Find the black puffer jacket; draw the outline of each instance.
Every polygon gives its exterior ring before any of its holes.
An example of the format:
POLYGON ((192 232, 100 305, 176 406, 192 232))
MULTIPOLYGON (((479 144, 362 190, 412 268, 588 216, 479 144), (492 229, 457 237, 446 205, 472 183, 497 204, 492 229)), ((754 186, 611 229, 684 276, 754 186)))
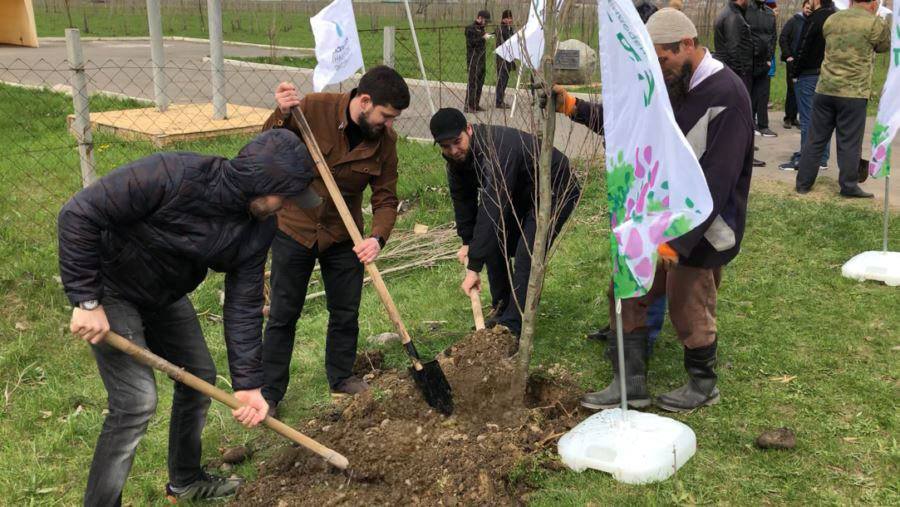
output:
POLYGON ((753 48, 753 58, 752 75, 757 76, 768 74, 777 44, 777 38, 776 17, 773 10, 759 0, 751 0, 746 10, 746 20, 751 29, 753 48))
POLYGON ((752 73, 753 63, 753 45, 750 27, 745 18, 745 11, 732 0, 729 0, 728 4, 717 16, 714 35, 715 50, 714 57, 721 61, 739 76, 743 78, 748 76, 752 73))
POLYGON ((101 299, 107 289, 143 309, 161 309, 193 291, 205 278, 209 269, 225 273, 224 329, 234 390, 257 388, 263 384, 261 368, 261 339, 264 269, 267 253, 277 228, 275 216, 259 221, 249 214, 248 205, 252 198, 265 195, 295 195, 305 190, 313 176, 313 164, 304 144, 290 130, 280 129, 265 132, 246 145, 234 160, 179 151, 155 154, 118 168, 83 190, 65 204, 58 217, 60 271, 65 291, 71 303, 101 299))
POLYGON ((800 44, 795 59, 793 70, 795 79, 803 75, 818 75, 823 62, 826 44, 823 32, 824 25, 828 18, 837 11, 830 0, 823 0, 820 8, 811 13, 803 27, 800 44))

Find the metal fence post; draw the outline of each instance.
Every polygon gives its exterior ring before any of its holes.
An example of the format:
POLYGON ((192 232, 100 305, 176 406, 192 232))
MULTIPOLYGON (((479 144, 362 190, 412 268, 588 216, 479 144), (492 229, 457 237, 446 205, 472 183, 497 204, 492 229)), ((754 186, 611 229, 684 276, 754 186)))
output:
POLYGON ((73 72, 72 91, 74 114, 74 120, 71 127, 78 143, 83 186, 86 187, 95 181, 96 177, 94 166, 92 137, 91 128, 89 102, 82 50, 80 39, 80 33, 78 29, 71 28, 65 30, 66 36, 68 59, 73 72))
POLYGON ((385 26, 383 32, 383 64, 394 69, 395 65, 395 36, 396 28, 393 26, 385 26))
POLYGON ((162 24, 160 8, 160 0, 146 0, 150 38, 151 42, 151 56, 153 67, 153 75, 155 99, 157 109, 161 112, 165 112, 169 105, 169 99, 166 92, 167 82, 165 72, 165 57, 162 33, 162 24))
POLYGON ((221 0, 207 0, 210 50, 213 113, 213 119, 219 120, 227 118, 227 104, 224 92, 225 83, 224 68, 221 0))

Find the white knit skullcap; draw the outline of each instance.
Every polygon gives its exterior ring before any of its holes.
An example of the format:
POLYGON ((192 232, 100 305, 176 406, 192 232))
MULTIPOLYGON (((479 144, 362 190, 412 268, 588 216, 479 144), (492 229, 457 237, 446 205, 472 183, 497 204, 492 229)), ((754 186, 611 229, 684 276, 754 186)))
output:
POLYGON ((667 44, 677 42, 687 38, 691 39, 697 37, 698 33, 696 28, 692 21, 682 11, 670 8, 663 8, 658 11, 649 18, 647 22, 646 27, 654 44, 667 44))

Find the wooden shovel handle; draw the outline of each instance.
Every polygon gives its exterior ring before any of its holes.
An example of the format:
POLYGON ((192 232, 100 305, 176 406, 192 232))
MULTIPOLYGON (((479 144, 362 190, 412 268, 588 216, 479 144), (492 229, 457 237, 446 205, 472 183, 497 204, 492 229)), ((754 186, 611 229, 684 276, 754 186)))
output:
POLYGON ((472 289, 469 293, 474 321, 475 321, 475 330, 481 330, 485 329, 485 324, 479 291, 472 289))
MULTIPOLYGON (((355 245, 359 245, 363 240, 360 232, 327 164, 313 133, 302 111, 296 106, 291 108, 291 114, 299 129, 302 137, 333 202, 339 214, 355 245)), ((372 283, 382 302, 404 345, 411 343, 411 338, 405 327, 398 310, 387 288, 375 263, 365 263, 365 268, 372 279, 372 283)), ((416 370, 421 370, 422 366, 418 358, 409 355, 411 361, 416 370)))
MULTIPOLYGON (((111 346, 127 354, 140 363, 165 373, 174 380, 190 387, 201 393, 222 403, 233 409, 239 408, 242 404, 236 397, 212 385, 146 349, 119 335, 114 332, 109 332, 104 341, 111 346)), ((269 428, 324 458, 330 464, 342 470, 347 469, 349 463, 346 457, 325 446, 276 419, 267 416, 263 422, 269 428)))

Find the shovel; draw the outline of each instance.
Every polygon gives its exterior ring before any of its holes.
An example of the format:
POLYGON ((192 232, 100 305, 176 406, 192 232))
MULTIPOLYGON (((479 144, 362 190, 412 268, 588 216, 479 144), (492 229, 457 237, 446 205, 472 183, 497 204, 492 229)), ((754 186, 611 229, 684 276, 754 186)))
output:
MULTIPOLYGON (((174 380, 190 387, 197 391, 222 403, 233 409, 239 408, 243 404, 232 395, 214 386, 146 349, 113 332, 108 332, 104 341, 109 345, 127 354, 140 363, 165 373, 174 380)), ((346 470, 349 464, 347 458, 276 419, 267 416, 263 422, 267 427, 322 457, 330 464, 341 470, 346 470)))
POLYGON ((485 329, 485 324, 479 291, 472 289, 469 293, 474 321, 476 331, 485 329))
MULTIPOLYGON (((430 406, 446 415, 452 414, 453 408, 452 391, 444 373, 436 360, 422 362, 409 334, 406 329, 378 269, 374 263, 366 263, 365 267, 380 298, 401 338, 402 344, 411 362, 409 370, 417 386, 430 406)), ((297 106, 291 108, 291 114, 299 128, 303 139, 334 204, 355 245, 359 245, 363 240, 343 197, 337 185, 305 117, 297 106)))

